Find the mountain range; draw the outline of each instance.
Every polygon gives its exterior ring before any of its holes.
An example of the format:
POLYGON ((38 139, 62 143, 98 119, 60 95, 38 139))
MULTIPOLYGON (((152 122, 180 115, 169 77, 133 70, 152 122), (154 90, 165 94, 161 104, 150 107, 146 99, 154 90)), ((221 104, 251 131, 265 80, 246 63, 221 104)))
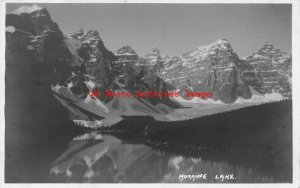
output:
MULTIPOLYGON (((71 80, 73 85, 72 92, 76 95, 83 98, 89 93, 90 88, 84 84, 87 75, 93 78, 93 81, 99 85, 100 89, 113 89, 112 82, 117 79, 126 89, 133 91, 139 90, 156 91, 165 91, 170 90, 182 92, 186 90, 211 92, 213 100, 225 103, 234 103, 238 98, 249 99, 255 94, 263 95, 274 92, 279 93, 286 98, 292 98, 291 80, 292 74, 292 61, 291 54, 276 48, 269 42, 263 44, 262 48, 245 58, 240 58, 226 39, 220 39, 206 46, 202 46, 178 56, 163 55, 157 47, 153 47, 148 54, 140 56, 128 45, 122 47, 114 53, 105 47, 98 31, 92 30, 85 31, 80 29, 67 35, 63 34, 58 25, 52 21, 49 12, 45 9, 40 8, 25 12, 18 11, 6 15, 6 54, 29 58, 36 77, 38 77, 38 83, 50 92, 50 85, 67 85, 71 80)), ((173 108, 181 106, 167 97, 162 99, 150 99, 151 104, 165 103, 173 108)))

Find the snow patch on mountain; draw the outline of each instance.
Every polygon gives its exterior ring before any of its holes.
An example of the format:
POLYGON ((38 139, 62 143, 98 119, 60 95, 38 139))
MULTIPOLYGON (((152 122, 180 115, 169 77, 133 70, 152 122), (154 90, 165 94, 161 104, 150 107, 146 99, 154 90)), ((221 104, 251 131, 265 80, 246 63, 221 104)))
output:
POLYGON ((99 35, 98 31, 94 30, 84 31, 86 30, 81 29, 80 30, 73 32, 69 34, 69 38, 75 39, 81 41, 81 42, 89 45, 94 48, 96 47, 98 43, 101 39, 99 35))
POLYGON ((245 99, 240 97, 234 102, 237 104, 239 104, 254 103, 258 104, 274 102, 284 100, 284 98, 280 93, 272 92, 274 93, 269 93, 262 95, 254 95, 249 99, 245 99))
POLYGON ((87 121, 89 120, 73 120, 73 121, 76 125, 84 127, 93 129, 97 129, 105 127, 108 127, 117 123, 121 121, 123 119, 119 117, 117 118, 113 118, 101 120, 87 121))
POLYGON ((96 84, 90 80, 88 81, 83 82, 86 84, 86 85, 90 90, 94 88, 96 84))
POLYGON ((73 121, 76 125, 84 127, 93 129, 97 129, 105 127, 109 127, 118 123, 124 119, 121 117, 113 117, 111 118, 99 120, 90 121, 88 120, 73 120, 73 121))
MULTIPOLYGON (((83 106, 87 106, 94 107, 95 110, 93 110, 97 112, 99 109, 102 113, 102 111, 106 113, 109 113, 109 110, 99 99, 95 98, 95 99, 90 97, 88 94, 86 98, 84 101, 85 105, 83 106)), ((81 103, 83 103, 82 100, 81 103)))
POLYGON ((222 101, 218 100, 210 99, 206 99, 204 100, 198 97, 195 97, 189 100, 187 100, 183 98, 180 96, 172 98, 171 99, 181 103, 188 103, 203 104, 225 104, 222 101))
POLYGON ((215 55, 219 52, 226 51, 233 51, 231 46, 227 39, 218 39, 217 41, 211 44, 198 47, 196 50, 191 51, 184 54, 183 55, 181 58, 182 65, 188 67, 192 68, 193 67, 199 62, 204 60, 211 56, 215 55))
POLYGON ((84 134, 77 136, 74 138, 73 137, 73 141, 79 141, 84 140, 82 141, 87 140, 101 140, 103 139, 103 135, 101 133, 95 132, 87 132, 89 133, 84 133, 84 134))
POLYGON ((59 91, 61 87, 60 85, 56 84, 55 86, 51 85, 52 92, 53 91, 57 93, 59 93, 59 91))
POLYGON ((227 39, 218 39, 217 41, 211 44, 198 47, 197 50, 203 52, 207 52, 214 51, 216 49, 223 50, 225 51, 229 49, 232 49, 230 44, 227 39))
POLYGON ((6 28, 6 32, 13 33, 17 30, 16 29, 14 26, 7 26, 6 28))
MULTIPOLYGON (((260 93, 256 91, 250 86, 250 90, 252 94, 252 97, 249 99, 247 99, 240 97, 233 103, 232 104, 232 105, 239 104, 261 104, 266 103, 279 101, 284 100, 284 97, 279 93, 275 92, 264 94, 260 94, 260 93)), ((185 104, 216 104, 216 105, 220 104, 224 104, 223 102, 219 100, 215 100, 210 98, 205 100, 197 97, 195 97, 189 100, 187 100, 179 96, 171 99, 174 100, 180 103, 185 104)))

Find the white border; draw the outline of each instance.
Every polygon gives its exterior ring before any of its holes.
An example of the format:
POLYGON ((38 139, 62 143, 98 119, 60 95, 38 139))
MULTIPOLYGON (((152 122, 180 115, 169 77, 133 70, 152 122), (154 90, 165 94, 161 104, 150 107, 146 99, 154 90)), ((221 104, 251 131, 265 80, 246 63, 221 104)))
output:
POLYGON ((300 131, 300 112, 299 108, 300 100, 299 98, 300 88, 299 80, 300 76, 300 21, 300 0, 224 0, 203 0, 199 1, 195 0, 143 0, 111 0, 107 1, 103 0, 41 0, 6 0, 2 1, 1 1, 0 8, 0 26, 1 30, 0 41, 1 50, 0 63, 0 105, 1 105, 0 112, 0 120, 1 124, 0 137, 0 183, 1 181, 0 187, 17 187, 21 186, 28 187, 39 187, 50 188, 59 186, 60 187, 76 187, 80 188, 85 187, 92 187, 99 188, 99 186, 104 187, 118 187, 122 186, 127 187, 170 187, 168 186, 177 187, 185 186, 188 187, 220 187, 218 186, 227 187, 292 187, 296 187, 300 188, 300 175, 299 171, 300 167, 299 158, 300 160, 300 154, 299 150, 300 146, 300 139, 299 135, 300 131), (4 139, 5 127, 4 111, 5 95, 5 23, 6 3, 209 3, 232 4, 230 3, 245 4, 251 3, 260 4, 268 4, 272 3, 277 4, 292 4, 292 54, 293 58, 292 63, 292 74, 293 106, 293 184, 199 184, 124 184, 4 184, 4 161, 5 141, 4 139))

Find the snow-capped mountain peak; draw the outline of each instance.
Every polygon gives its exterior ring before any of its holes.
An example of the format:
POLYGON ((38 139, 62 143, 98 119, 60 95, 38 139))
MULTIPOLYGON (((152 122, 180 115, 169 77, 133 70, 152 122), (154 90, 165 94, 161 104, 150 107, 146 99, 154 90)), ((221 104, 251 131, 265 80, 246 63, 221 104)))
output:
POLYGON ((70 33, 69 36, 71 38, 77 39, 79 40, 83 38, 89 38, 93 37, 96 38, 100 38, 98 31, 94 30, 90 30, 86 31, 82 29, 78 29, 80 30, 70 33))
POLYGON ((207 55, 213 53, 217 51, 232 51, 232 48, 228 40, 226 39, 218 39, 217 41, 211 44, 203 46, 198 47, 197 50, 197 51, 201 53, 202 51, 203 55, 207 55))
POLYGON ((284 56, 286 57, 290 57, 291 56, 290 54, 279 49, 275 48, 273 44, 269 42, 267 42, 256 52, 255 52, 249 56, 244 59, 265 59, 280 58, 284 56))
POLYGON ((289 81, 292 75, 292 65, 291 54, 287 53, 280 49, 277 49, 274 45, 267 41, 258 51, 253 53, 249 56, 244 59, 254 68, 257 73, 258 71, 261 77, 265 87, 268 92, 275 91, 280 93, 286 97, 291 97, 291 85, 289 81))
POLYGON ((84 43, 86 43, 93 47, 95 47, 101 39, 99 34, 98 31, 94 30, 90 30, 86 31, 82 29, 78 29, 80 30, 73 32, 69 34, 69 38, 75 39, 80 41, 84 43))
POLYGON ((186 53, 182 55, 181 60, 183 66, 192 67, 193 67, 199 62, 203 60, 211 57, 216 56, 221 53, 224 53, 224 55, 229 56, 236 56, 235 52, 234 54, 233 51, 233 50, 228 40, 224 39, 218 39, 217 41, 208 45, 201 46, 197 48, 198 49, 186 53))

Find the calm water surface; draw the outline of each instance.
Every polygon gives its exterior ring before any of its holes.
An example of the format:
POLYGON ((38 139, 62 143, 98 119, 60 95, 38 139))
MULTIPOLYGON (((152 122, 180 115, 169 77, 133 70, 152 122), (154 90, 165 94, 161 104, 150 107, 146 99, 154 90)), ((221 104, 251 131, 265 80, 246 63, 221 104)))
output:
POLYGON ((54 160, 52 165, 49 169, 49 180, 56 182, 168 182, 172 183, 181 182, 189 183, 204 182, 211 183, 216 182, 220 183, 225 182, 237 183, 254 182, 284 182, 288 180, 284 173, 284 169, 278 167, 275 159, 279 153, 275 153, 267 147, 246 148, 242 146, 210 147, 200 144, 187 144, 177 143, 176 140, 166 141, 157 141, 149 139, 141 135, 124 133, 106 134, 98 132, 89 132, 77 136, 70 140, 66 148, 57 159, 54 160))

